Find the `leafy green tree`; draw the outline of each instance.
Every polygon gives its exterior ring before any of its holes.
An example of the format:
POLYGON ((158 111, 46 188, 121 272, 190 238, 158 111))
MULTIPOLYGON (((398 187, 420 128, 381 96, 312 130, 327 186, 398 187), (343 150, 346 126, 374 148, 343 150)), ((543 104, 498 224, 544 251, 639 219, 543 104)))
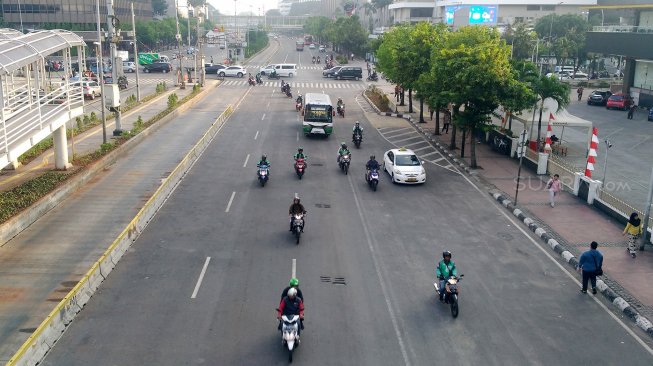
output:
POLYGON ((509 127, 511 129, 513 114, 519 114, 523 111, 535 105, 538 100, 538 97, 533 90, 534 84, 540 79, 536 65, 529 61, 515 60, 511 60, 511 67, 513 74, 513 80, 510 81, 505 89, 501 90, 501 96, 502 106, 506 109, 509 127))
POLYGON ((538 19, 535 26, 535 30, 540 38, 548 37, 550 47, 550 51, 555 55, 558 65, 565 65, 568 59, 573 59, 576 67, 588 57, 585 50, 586 36, 586 32, 590 30, 590 26, 587 20, 579 15, 571 14, 558 15, 554 13, 538 19))
POLYGON ((161 16, 166 15, 167 9, 167 4, 166 0, 152 0, 152 10, 154 14, 154 15, 158 15, 161 16))
POLYGON ((569 89, 568 85, 558 80, 555 76, 551 77, 541 76, 532 86, 533 90, 538 96, 540 101, 538 126, 537 135, 537 152, 540 148, 540 144, 542 121, 544 99, 550 98, 556 101, 558 105, 558 111, 560 110, 569 104, 569 89))
POLYGON ((527 28, 526 24, 522 22, 518 22, 515 27, 509 26, 504 33, 502 37, 506 42, 506 43, 511 45, 512 49, 512 58, 520 60, 526 59, 531 57, 531 53, 534 47, 535 42, 537 39, 537 34, 527 28))

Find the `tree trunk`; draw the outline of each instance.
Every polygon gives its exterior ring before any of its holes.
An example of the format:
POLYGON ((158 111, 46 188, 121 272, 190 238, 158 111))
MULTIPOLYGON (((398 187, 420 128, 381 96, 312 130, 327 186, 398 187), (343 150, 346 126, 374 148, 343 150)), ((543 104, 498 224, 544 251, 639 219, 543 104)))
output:
POLYGON ((459 111, 460 106, 456 105, 455 107, 454 105, 453 111, 450 122, 450 128, 452 129, 451 142, 449 148, 449 150, 455 150, 456 148, 456 127, 454 123, 454 121, 456 118, 459 111))
POLYGON ((405 106, 405 92, 402 86, 400 94, 400 106, 405 106))
POLYGON ((436 116, 435 128, 434 135, 440 135, 440 120, 439 115, 440 117, 440 111, 441 107, 439 103, 435 105, 435 112, 434 112, 436 116))
POLYGON ((472 134, 470 144, 471 144, 470 149, 470 167, 473 169, 477 169, 476 150, 475 148, 477 144, 476 141, 476 136, 475 129, 472 129, 472 134))
POLYGON ((420 98, 420 110, 419 123, 426 123, 426 121, 424 119, 424 100, 420 98))
POLYGON ((412 94, 412 89, 409 89, 408 94, 409 108, 408 113, 412 113, 415 111, 413 111, 412 94))
POLYGON ((465 128, 463 128, 462 130, 461 149, 460 158, 464 158, 465 147, 466 137, 466 132, 467 132, 465 128))

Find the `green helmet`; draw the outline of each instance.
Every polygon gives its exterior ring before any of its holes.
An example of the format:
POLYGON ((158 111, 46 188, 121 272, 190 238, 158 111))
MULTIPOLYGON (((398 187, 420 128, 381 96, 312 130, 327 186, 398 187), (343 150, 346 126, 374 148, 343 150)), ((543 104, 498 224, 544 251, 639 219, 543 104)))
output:
POLYGON ((299 284, 299 282, 297 278, 291 278, 290 282, 289 283, 290 286, 293 287, 298 286, 299 284))

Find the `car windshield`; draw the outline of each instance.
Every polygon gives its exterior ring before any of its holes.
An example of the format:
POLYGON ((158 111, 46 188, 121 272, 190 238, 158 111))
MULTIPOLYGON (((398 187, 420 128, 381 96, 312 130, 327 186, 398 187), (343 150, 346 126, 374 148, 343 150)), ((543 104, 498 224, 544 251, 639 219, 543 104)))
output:
POLYGON ((395 165, 398 166, 419 166, 420 162, 416 155, 397 155, 395 159, 395 165))
POLYGON ((608 99, 615 101, 620 101, 624 99, 623 96, 612 96, 608 99))

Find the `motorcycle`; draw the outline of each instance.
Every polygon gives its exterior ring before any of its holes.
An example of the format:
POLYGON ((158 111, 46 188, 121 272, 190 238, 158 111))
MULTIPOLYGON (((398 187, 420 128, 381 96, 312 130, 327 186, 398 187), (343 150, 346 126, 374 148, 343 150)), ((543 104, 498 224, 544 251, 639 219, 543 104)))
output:
POLYGON ((257 76, 256 79, 256 83, 260 85, 261 84, 263 84, 263 82, 261 78, 257 76))
POLYGON ((342 155, 340 158, 339 164, 342 171, 347 175, 351 161, 351 155, 349 154, 344 154, 346 155, 342 155))
POLYGON ((280 76, 278 74, 274 74, 270 73, 272 74, 268 74, 268 79, 280 79, 280 76))
POLYGON ((367 77, 367 81, 376 81, 374 82, 378 81, 378 77, 376 73, 375 73, 371 74, 371 75, 367 77))
POLYGON ((292 232, 296 237, 296 244, 298 245, 300 241, 300 237, 303 232, 304 226, 304 215, 302 214, 294 214, 292 218, 292 232))
POLYGON ((357 148, 360 148, 360 145, 362 141, 362 135, 360 133, 356 133, 353 137, 353 142, 357 148))
POLYGON ((288 98, 292 98, 293 96, 289 88, 288 88, 285 93, 285 94, 288 98))
MULTIPOLYGON (((459 312, 458 297, 459 293, 458 286, 458 282, 462 281, 463 273, 458 277, 451 277, 445 281, 445 286, 444 297, 441 301, 445 304, 449 304, 450 306, 452 317, 455 318, 458 316, 459 312)), ((435 289, 438 296, 440 295, 439 288, 439 281, 436 281, 434 284, 435 289)))
POLYGON ((269 166, 267 165, 260 165, 258 168, 258 179, 262 187, 264 187, 269 178, 269 166))
POLYGON ((296 111, 300 111, 302 107, 302 102, 296 102, 296 111))
POLYGON ((294 315, 290 316, 282 315, 282 345, 284 348, 287 347, 289 352, 289 363, 292 363, 294 349, 300 344, 299 333, 299 315, 294 315))
POLYGON ((343 119, 345 116, 345 106, 343 103, 342 105, 337 107, 337 111, 338 115, 340 115, 343 119))
POLYGON ((249 85, 254 86, 256 86, 257 85, 255 80, 251 78, 249 78, 248 81, 249 85))
POLYGON ((305 160, 304 158, 300 158, 295 161, 295 171, 300 180, 302 179, 302 177, 304 174, 306 166, 305 160))
POLYGON ((127 89, 128 85, 128 81, 126 77, 125 76, 121 76, 119 77, 118 77, 117 81, 119 88, 119 90, 123 90, 127 89))
POLYGON ((367 172, 366 176, 366 180, 368 184, 373 191, 376 191, 379 182, 379 178, 378 169, 372 169, 367 172))

